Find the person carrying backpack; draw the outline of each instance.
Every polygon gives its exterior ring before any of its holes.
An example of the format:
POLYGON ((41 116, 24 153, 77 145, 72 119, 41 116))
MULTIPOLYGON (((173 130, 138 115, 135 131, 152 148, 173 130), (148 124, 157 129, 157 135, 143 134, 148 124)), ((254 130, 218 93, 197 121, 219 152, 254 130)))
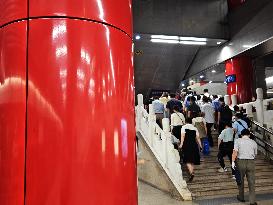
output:
POLYGON ((224 128, 225 130, 225 126, 226 124, 231 122, 232 120, 232 111, 229 107, 229 106, 225 104, 224 99, 222 96, 220 99, 219 97, 219 101, 221 105, 219 109, 218 116, 218 125, 219 133, 221 133, 224 128))
POLYGON ((248 124, 242 119, 243 117, 244 116, 240 113, 236 113, 235 116, 235 122, 233 124, 233 126, 232 126, 235 133, 235 139, 238 139, 240 137, 242 130, 247 129, 248 129, 248 124))

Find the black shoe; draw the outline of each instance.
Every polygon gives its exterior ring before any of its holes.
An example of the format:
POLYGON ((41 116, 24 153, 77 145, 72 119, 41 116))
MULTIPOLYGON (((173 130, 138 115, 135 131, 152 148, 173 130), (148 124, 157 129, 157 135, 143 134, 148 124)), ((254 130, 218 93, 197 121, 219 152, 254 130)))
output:
POLYGON ((192 182, 194 177, 194 174, 191 174, 189 178, 188 182, 192 182))
POLYGON ((257 205, 257 202, 253 203, 249 204, 251 205, 257 205))
MULTIPOLYGON (((245 200, 244 199, 240 199, 240 198, 237 194, 237 200, 241 202, 245 202, 245 200)), ((254 203, 253 205, 255 205, 254 203)), ((252 204, 251 203, 251 205, 252 205, 252 204)))

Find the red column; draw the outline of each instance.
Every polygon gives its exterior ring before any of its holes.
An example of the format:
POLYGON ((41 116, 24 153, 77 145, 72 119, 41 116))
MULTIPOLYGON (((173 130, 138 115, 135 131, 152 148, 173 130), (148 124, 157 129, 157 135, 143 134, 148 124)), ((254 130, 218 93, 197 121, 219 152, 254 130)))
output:
POLYGON ((228 0, 228 4, 229 10, 230 10, 234 9, 243 4, 246 0, 228 0))
POLYGON ((0 0, 0 5, 7 5, 0 8, 0 14, 4 13, 5 18, 0 18, 0 49, 1 53, 0 64, 0 154, 0 199, 1 205, 23 205, 24 199, 27 205, 88 205, 92 204, 133 205, 137 204, 134 108, 134 90, 132 50, 131 0, 106 1, 98 0, 31 0, 27 1, 5 0, 0 0))
POLYGON ((228 95, 237 94, 238 99, 238 103, 244 103, 249 102, 252 100, 253 92, 253 88, 252 90, 253 84, 253 70, 251 58, 243 56, 239 57, 236 57, 227 61, 226 62, 226 70, 225 72, 226 76, 230 76, 235 77, 235 82, 231 82, 227 84, 227 93, 228 95))

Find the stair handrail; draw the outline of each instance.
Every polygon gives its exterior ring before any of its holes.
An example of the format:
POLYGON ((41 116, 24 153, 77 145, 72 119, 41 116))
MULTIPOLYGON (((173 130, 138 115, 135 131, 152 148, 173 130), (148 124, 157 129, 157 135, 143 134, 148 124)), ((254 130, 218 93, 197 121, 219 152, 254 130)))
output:
POLYGON ((135 109, 136 113, 136 131, 140 133, 159 163, 169 177, 176 188, 181 195, 184 200, 191 200, 192 196, 190 191, 188 190, 186 181, 183 178, 182 171, 180 163, 180 159, 178 151, 175 149, 172 143, 172 135, 170 131, 170 123, 168 118, 164 118, 162 121, 163 128, 162 130, 156 122, 156 116, 153 111, 153 107, 151 103, 149 106, 149 113, 145 110, 142 101, 143 97, 140 93, 138 96, 138 104, 135 109))

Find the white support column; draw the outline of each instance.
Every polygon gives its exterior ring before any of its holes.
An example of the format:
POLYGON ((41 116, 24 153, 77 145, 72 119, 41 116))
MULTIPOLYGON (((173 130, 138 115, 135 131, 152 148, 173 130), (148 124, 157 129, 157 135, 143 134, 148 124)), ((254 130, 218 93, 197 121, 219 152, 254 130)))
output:
POLYGON ((225 95, 224 97, 224 101, 226 105, 230 105, 230 96, 229 95, 225 95))
POLYGON ((138 94, 137 97, 137 101, 138 105, 143 107, 143 95, 142 94, 138 94))
POLYGON ((152 147, 154 147, 155 143, 155 136, 154 138, 155 131, 156 115, 154 113, 153 105, 151 104, 149 104, 149 118, 148 116, 149 120, 148 118, 149 122, 149 129, 148 140, 151 144, 152 147))
POLYGON ((170 141, 167 139, 171 138, 170 126, 170 122, 168 118, 163 118, 162 121, 163 131, 164 135, 162 137, 162 141, 163 145, 162 147, 163 151, 162 149, 163 155, 163 159, 162 159, 166 167, 167 167, 168 153, 168 147, 167 143, 170 141))
POLYGON ((253 117, 252 106, 252 104, 250 103, 248 104, 246 104, 245 107, 247 116, 251 118, 253 117))
POLYGON ((258 122, 263 125, 264 121, 264 115, 263 100, 263 92, 262 88, 257 88, 256 91, 257 95, 257 99, 255 105, 256 109, 257 117, 258 122))
POLYGON ((237 106, 237 95, 236 94, 232 94, 231 97, 232 106, 233 108, 236 104, 237 106))

